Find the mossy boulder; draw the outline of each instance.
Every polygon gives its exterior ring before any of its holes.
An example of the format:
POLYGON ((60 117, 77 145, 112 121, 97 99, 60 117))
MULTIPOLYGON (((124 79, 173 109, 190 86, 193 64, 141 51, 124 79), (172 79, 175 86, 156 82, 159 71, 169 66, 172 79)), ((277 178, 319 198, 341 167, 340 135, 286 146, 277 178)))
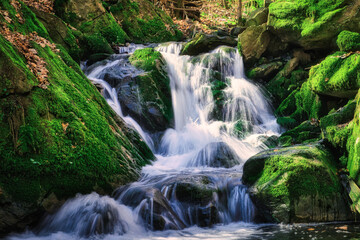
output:
MULTIPOLYGON (((25 57, 9 42, 0 35, 0 83, 1 89, 0 112, 0 153, 1 157, 0 168, 0 219, 6 219, 6 222, 0 221, 0 234, 17 230, 23 230, 25 226, 32 223, 48 210, 77 193, 88 193, 96 191, 102 194, 109 194, 118 186, 136 180, 139 176, 140 168, 154 159, 153 154, 136 132, 125 125, 82 72, 79 66, 61 45, 57 45, 57 50, 53 50, 45 44, 29 43, 33 52, 43 61, 48 71, 46 80, 49 84, 44 88, 39 87, 38 76, 31 72, 25 57)), ((48 40, 52 41, 44 26, 26 6, 22 5, 20 14, 28 16, 21 25, 15 16, 11 23, 7 23, 0 18, 1 22, 8 25, 11 30, 24 34, 36 31, 48 40)), ((7 9, 16 12, 7 1, 2 1, 0 7, 7 9)))
POLYGON ((169 16, 163 11, 148 0, 121 0, 113 4, 108 4, 107 7, 108 11, 113 15, 118 22, 120 22, 122 27, 131 40, 132 42, 139 43, 177 41, 182 40, 182 34, 169 16))
POLYGON ((267 28, 265 24, 258 26, 252 26, 248 27, 245 31, 240 34, 239 37, 238 47, 243 57, 245 64, 250 65, 254 64, 263 54, 267 49, 271 39, 271 35, 267 28))
POLYGON ((356 95, 358 90, 360 86, 360 53, 355 53, 348 56, 342 52, 337 52, 327 57, 327 58, 319 64, 311 68, 310 73, 309 80, 312 90, 317 93, 323 95, 331 96, 341 98, 352 98, 356 95))
POLYGON ((342 31, 339 35, 337 39, 337 44, 341 52, 342 51, 356 51, 360 50, 360 33, 353 32, 347 31, 342 31))
POLYGON ((264 151, 252 157, 245 163, 244 168, 243 181, 250 186, 253 201, 258 209, 259 219, 261 221, 292 223, 297 222, 321 222, 345 220, 350 220, 354 217, 351 214, 349 205, 343 196, 343 190, 336 173, 335 163, 331 153, 319 144, 312 144, 308 145, 301 145, 284 148, 278 148, 264 151))
POLYGON ((285 1, 276 1, 270 4, 269 9, 269 16, 268 25, 273 33, 279 37, 282 41, 302 46, 305 49, 336 49, 336 36, 343 30, 348 30, 356 32, 360 32, 360 26, 358 23, 360 19, 360 15, 358 11, 360 4, 357 0, 333 0, 329 1, 325 0, 314 2, 310 0, 287 0, 285 1))
MULTIPOLYGON (((140 69, 144 70, 145 72, 135 77, 134 81, 132 81, 132 91, 139 92, 139 99, 133 99, 133 101, 139 101, 139 108, 132 108, 130 105, 126 104, 128 113, 132 116, 143 126, 149 131, 154 132, 159 131, 163 131, 173 125, 173 113, 171 97, 170 80, 166 71, 166 64, 160 53, 151 48, 137 49, 129 59, 131 64, 140 69)), ((132 105, 136 103, 130 102, 125 99, 128 94, 121 94, 121 90, 119 96, 121 102, 132 104, 132 105)), ((123 88, 124 92, 127 89, 123 88)))
POLYGON ((219 46, 223 45, 235 47, 237 45, 237 41, 233 38, 228 36, 221 37, 217 35, 209 35, 198 33, 190 42, 186 43, 181 52, 181 55, 189 55, 193 56, 198 55, 202 53, 206 53, 218 47, 219 46))

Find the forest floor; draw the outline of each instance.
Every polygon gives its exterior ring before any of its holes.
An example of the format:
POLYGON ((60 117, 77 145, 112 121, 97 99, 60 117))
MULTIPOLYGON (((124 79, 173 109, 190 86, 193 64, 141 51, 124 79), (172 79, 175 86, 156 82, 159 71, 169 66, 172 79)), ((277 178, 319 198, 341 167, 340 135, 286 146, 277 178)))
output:
MULTIPOLYGON (((189 19, 179 20, 175 18, 173 19, 174 23, 178 25, 180 29, 186 37, 192 37, 199 32, 203 32, 207 34, 211 33, 220 29, 223 30, 228 31, 237 24, 237 17, 238 1, 233 0, 228 3, 228 8, 224 7, 219 0, 204 0, 200 12, 200 21, 189 19)), ((245 17, 250 11, 255 9, 249 8, 243 8, 243 16, 245 17)))

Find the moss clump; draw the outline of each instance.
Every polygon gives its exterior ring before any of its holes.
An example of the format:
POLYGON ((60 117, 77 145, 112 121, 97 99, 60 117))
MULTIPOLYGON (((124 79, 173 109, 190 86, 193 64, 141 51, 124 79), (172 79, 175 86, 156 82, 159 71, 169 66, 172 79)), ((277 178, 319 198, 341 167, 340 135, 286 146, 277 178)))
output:
POLYGON ((310 72, 309 81, 311 85, 311 89, 316 92, 320 94, 332 96, 342 98, 350 98, 355 96, 360 86, 360 54, 356 53, 344 58, 340 57, 345 53, 341 52, 337 52, 329 56, 323 61, 318 65, 311 68, 310 72))
POLYGON ((269 25, 277 29, 299 30, 302 36, 307 36, 321 28, 336 15, 336 13, 343 10, 343 6, 346 4, 346 0, 321 0, 317 1, 311 0, 288 0, 284 1, 277 1, 270 4, 269 8, 270 20, 269 25))
POLYGON ((346 51, 344 52, 352 51, 356 51, 360 50, 360 33, 353 32, 347 31, 342 31, 339 35, 336 42, 341 52, 342 51, 346 51))
POLYGON ((321 131, 319 126, 317 122, 305 121, 298 126, 284 133, 283 133, 279 139, 279 141, 287 146, 294 144, 298 144, 306 142, 312 142, 320 140, 320 135, 321 131))
POLYGON ((109 44, 122 44, 126 42, 129 38, 122 28, 118 25, 116 21, 112 15, 108 13, 107 13, 93 20, 88 21, 81 23, 81 24, 78 28, 82 33, 91 35, 94 34, 98 34, 102 36, 109 44))

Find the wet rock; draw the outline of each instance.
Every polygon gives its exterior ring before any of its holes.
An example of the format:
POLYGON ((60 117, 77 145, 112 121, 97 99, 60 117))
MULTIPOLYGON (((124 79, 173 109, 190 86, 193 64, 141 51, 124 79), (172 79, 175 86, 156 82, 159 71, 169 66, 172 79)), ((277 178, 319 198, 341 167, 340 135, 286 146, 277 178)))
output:
POLYGON ((246 27, 241 27, 242 26, 238 27, 235 27, 231 29, 230 34, 232 37, 238 37, 238 35, 242 33, 244 30, 245 32, 246 27))
POLYGON ((271 34, 266 28, 266 24, 258 26, 253 26, 249 27, 243 32, 239 36, 239 43, 238 45, 244 59, 244 63, 247 65, 250 65, 256 62, 261 57, 268 47, 271 39, 271 34))
POLYGON ((181 52, 181 55, 190 55, 192 56, 208 52, 214 49, 219 46, 223 45, 235 47, 237 43, 235 39, 229 36, 222 37, 215 35, 214 35, 197 34, 194 39, 193 39, 185 45, 181 52))
POLYGON ((297 222, 314 222, 343 221, 353 219, 349 204, 343 196, 343 189, 336 175, 336 171, 334 159, 331 153, 319 144, 312 144, 310 145, 301 145, 285 148, 278 148, 264 151, 249 159, 244 166, 244 170, 243 181, 251 186, 250 190, 255 204, 259 210, 258 212, 262 221, 270 221, 290 223, 297 222))
POLYGON ((151 48, 146 48, 137 50, 136 50, 129 60, 130 60, 131 64, 145 72, 138 75, 132 79, 128 78, 122 80, 119 89, 119 99, 121 103, 125 105, 125 112, 137 120, 138 123, 150 132, 155 132, 167 130, 172 125, 173 117, 173 113, 171 97, 170 80, 166 71, 166 64, 160 53, 151 48))
POLYGON ((252 79, 256 80, 260 80, 261 79, 267 81, 269 80, 276 75, 277 72, 282 68, 283 64, 283 62, 279 61, 274 61, 276 62, 265 63, 267 64, 262 64, 251 69, 247 72, 247 76, 252 79))
POLYGON ((259 8, 254 11, 252 11, 249 15, 249 16, 246 20, 245 26, 247 27, 254 26, 258 26, 263 24, 267 22, 269 10, 268 8, 262 7, 263 8, 259 8))
POLYGON ((214 143, 210 143, 203 148, 195 157, 190 164, 192 166, 200 166, 221 167, 230 168, 235 166, 239 164, 240 162, 237 156, 237 155, 226 143, 222 142, 218 142, 214 143))

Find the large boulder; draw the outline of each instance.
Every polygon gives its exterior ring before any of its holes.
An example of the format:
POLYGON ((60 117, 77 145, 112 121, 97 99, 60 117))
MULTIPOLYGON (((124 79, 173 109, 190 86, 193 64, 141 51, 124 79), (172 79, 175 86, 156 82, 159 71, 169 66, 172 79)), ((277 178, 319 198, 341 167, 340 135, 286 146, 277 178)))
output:
POLYGON ((311 145, 301 145, 285 148, 278 148, 264 151, 249 159, 244 166, 244 170, 243 181, 250 186, 252 197, 262 220, 288 223, 301 222, 320 222, 350 220, 353 219, 348 202, 343 196, 343 189, 337 176, 332 154, 319 144, 313 144, 311 145))
POLYGON ((197 34, 190 42, 186 43, 184 47, 181 52, 181 55, 189 55, 193 56, 208 52, 218 47, 219 46, 223 45, 235 47, 237 45, 237 41, 233 38, 229 36, 219 37, 221 36, 215 35, 197 34))
POLYGON ((215 167, 219 167, 230 168, 240 164, 240 160, 234 150, 229 147, 226 143, 222 142, 213 142, 215 143, 210 143, 205 146, 194 158, 190 163, 191 168, 192 167, 196 166, 197 167, 204 166, 215 167))
POLYGON ((348 30, 358 32, 360 31, 360 13, 358 10, 360 5, 360 1, 356 0, 343 0, 330 3, 324 0, 314 3, 308 0, 304 1, 288 0, 286 1, 277 1, 270 4, 269 9, 269 16, 268 25, 273 33, 279 37, 284 42, 290 43, 301 46, 305 49, 323 49, 328 50, 329 48, 336 49, 336 36, 343 30, 348 30))
MULTIPOLYGON (((19 32, 18 45, 13 45, 0 35, 0 84, 1 88, 0 109, 0 153, 1 157, 0 178, 0 234, 16 230, 24 230, 25 224, 30 224, 46 211, 49 210, 63 200, 73 196, 77 193, 88 193, 95 191, 103 194, 110 193, 120 185, 137 179, 141 167, 150 162, 154 157, 151 151, 136 132, 125 125, 82 72, 79 66, 60 45, 58 50, 47 40, 51 40, 44 29, 42 36, 48 38, 33 37, 33 41, 26 41, 31 35, 23 35, 19 32), (38 59, 43 65, 41 72, 34 74, 33 59, 38 59), (30 58, 25 58, 19 45, 30 47, 30 58)), ((42 30, 43 26, 24 4, 19 13, 31 17, 26 20, 26 24, 18 22, 18 18, 14 17, 11 23, 22 27, 23 31, 29 33, 42 30)))
POLYGON ((267 28, 265 24, 258 26, 253 26, 249 27, 243 32, 239 36, 239 41, 238 46, 241 53, 243 57, 245 64, 251 65, 257 61, 264 53, 266 51, 271 40, 271 35, 267 28))

